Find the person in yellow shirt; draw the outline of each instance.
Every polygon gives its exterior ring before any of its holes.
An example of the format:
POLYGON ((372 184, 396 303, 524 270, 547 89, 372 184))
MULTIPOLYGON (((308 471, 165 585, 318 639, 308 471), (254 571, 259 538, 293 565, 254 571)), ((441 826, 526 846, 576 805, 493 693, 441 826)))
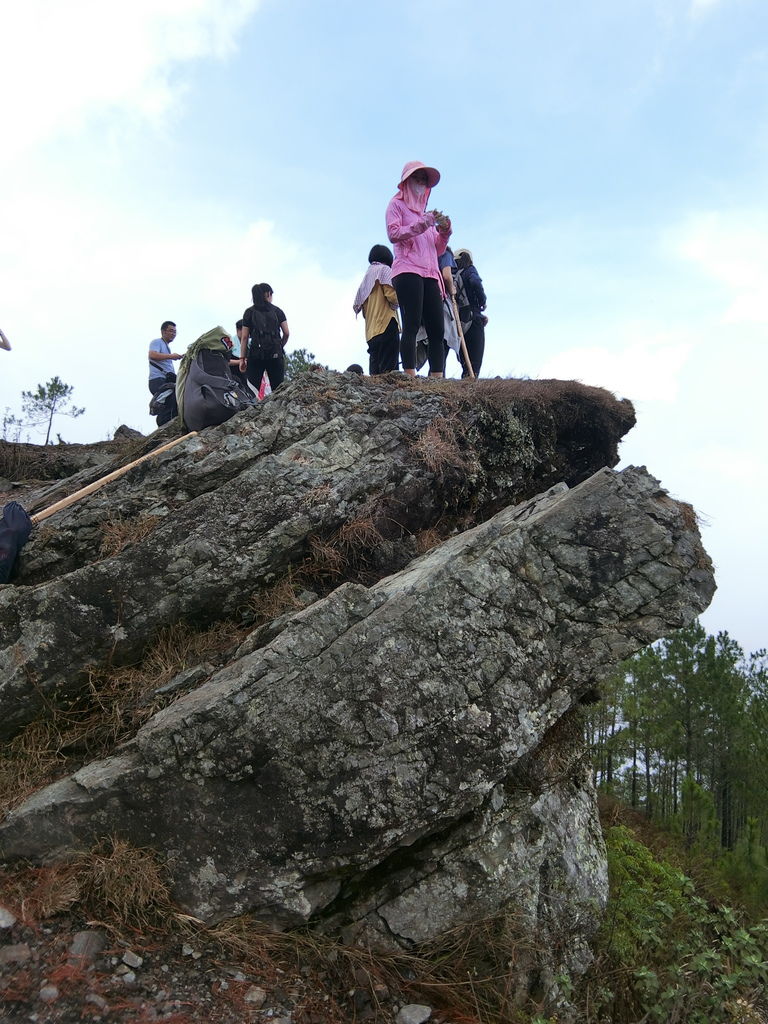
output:
POLYGON ((369 374, 374 375, 397 370, 399 354, 399 322, 397 312, 397 297, 392 282, 391 267, 394 259, 392 251, 385 245, 373 245, 368 257, 369 267, 355 297, 353 309, 357 316, 362 310, 366 325, 366 338, 369 355, 369 374))

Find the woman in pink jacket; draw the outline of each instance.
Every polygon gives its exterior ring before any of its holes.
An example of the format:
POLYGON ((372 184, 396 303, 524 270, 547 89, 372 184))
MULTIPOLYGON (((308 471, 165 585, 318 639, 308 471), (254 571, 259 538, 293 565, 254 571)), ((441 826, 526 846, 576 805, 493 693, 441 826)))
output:
POLYGON ((402 329, 400 349, 403 370, 410 375, 416 376, 416 335, 423 321, 427 334, 430 377, 443 377, 445 362, 444 328, 442 299, 444 294, 441 272, 438 267, 438 256, 444 252, 451 233, 450 221, 446 218, 437 227, 434 214, 425 212, 431 189, 440 181, 440 172, 418 161, 410 161, 403 169, 398 191, 387 207, 386 222, 388 236, 394 247, 395 258, 392 267, 392 276, 402 316, 402 329))

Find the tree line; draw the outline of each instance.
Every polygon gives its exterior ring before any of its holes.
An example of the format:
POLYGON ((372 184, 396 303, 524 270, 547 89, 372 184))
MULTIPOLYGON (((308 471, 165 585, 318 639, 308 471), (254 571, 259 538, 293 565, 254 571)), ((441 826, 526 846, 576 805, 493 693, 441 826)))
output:
POLYGON ((712 637, 698 622, 654 644, 624 662, 602 686, 603 701, 588 708, 586 731, 592 755, 595 784, 643 813, 648 819, 680 831, 689 847, 714 860, 725 857, 732 866, 741 863, 743 871, 765 871, 765 896, 768 901, 768 660, 764 649, 746 656, 739 644, 723 631, 712 637))

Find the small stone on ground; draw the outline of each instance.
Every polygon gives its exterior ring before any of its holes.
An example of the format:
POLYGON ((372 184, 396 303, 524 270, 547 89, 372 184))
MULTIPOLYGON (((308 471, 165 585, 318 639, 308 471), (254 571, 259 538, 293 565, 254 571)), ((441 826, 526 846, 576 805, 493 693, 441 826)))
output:
POLYGON ((430 1019, 433 1010, 428 1006, 420 1004, 408 1004, 400 1009, 397 1015, 397 1024, 423 1024, 430 1019))

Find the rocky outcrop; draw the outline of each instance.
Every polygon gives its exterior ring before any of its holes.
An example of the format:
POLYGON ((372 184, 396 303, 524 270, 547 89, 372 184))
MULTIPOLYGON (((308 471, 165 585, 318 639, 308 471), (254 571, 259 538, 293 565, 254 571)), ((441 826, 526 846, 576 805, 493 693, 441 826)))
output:
POLYGON ((34 705, 76 692, 89 666, 140 657, 158 626, 184 620, 199 625, 242 615, 243 603, 281 580, 316 579, 310 606, 257 623, 219 665, 197 666, 172 700, 115 751, 34 794, 0 825, 2 857, 64 862, 106 835, 122 836, 162 854, 177 901, 194 916, 213 922, 248 910, 277 928, 303 924, 379 948, 412 948, 459 925, 504 912, 519 936, 519 956, 510 966, 512 984, 522 992, 535 980, 551 996, 558 973, 583 970, 607 894, 605 858, 582 737, 580 709, 620 659, 692 619, 707 606, 715 584, 690 508, 673 500, 643 468, 616 472, 593 463, 613 460, 632 408, 577 384, 504 381, 477 388, 308 373, 259 407, 145 465, 59 522, 47 565, 42 540, 33 545, 16 588, 0 588, 6 611, 0 704, 8 733, 34 714, 34 705), (99 522, 108 508, 124 522, 154 517, 152 530, 118 553, 99 558, 99 522), (427 532, 434 547, 417 558, 417 540, 427 532))
POLYGON ((306 374, 262 405, 139 466, 108 487, 46 521, 24 551, 15 589, 0 589, 0 738, 31 720, 48 701, 68 701, 81 691, 92 668, 136 662, 162 627, 182 622, 201 628, 223 619, 237 619, 254 597, 310 558, 319 573, 323 558, 336 558, 335 573, 365 548, 368 572, 376 576, 400 568, 417 549, 402 542, 425 528, 477 520, 504 505, 532 495, 561 479, 573 485, 616 457, 618 441, 634 421, 632 407, 597 389, 543 382, 491 381, 469 401, 460 384, 424 389, 424 384, 333 374, 306 374), (105 531, 116 526, 130 544, 111 556, 104 549, 105 531))
POLYGON ((33 796, 0 830, 5 857, 66 858, 105 834, 123 835, 165 851, 179 901, 195 916, 211 921, 249 909, 281 926, 329 916, 336 923, 358 921, 367 937, 407 945, 513 900, 545 946, 562 949, 563 916, 588 933, 605 899, 605 874, 588 779, 578 761, 558 777, 542 763, 552 757, 553 733, 619 659, 701 612, 711 594, 713 577, 686 510, 669 498, 643 470, 603 471, 573 489, 557 488, 443 544, 402 571, 369 588, 350 584, 245 642, 230 665, 153 718, 124 749, 33 796))

